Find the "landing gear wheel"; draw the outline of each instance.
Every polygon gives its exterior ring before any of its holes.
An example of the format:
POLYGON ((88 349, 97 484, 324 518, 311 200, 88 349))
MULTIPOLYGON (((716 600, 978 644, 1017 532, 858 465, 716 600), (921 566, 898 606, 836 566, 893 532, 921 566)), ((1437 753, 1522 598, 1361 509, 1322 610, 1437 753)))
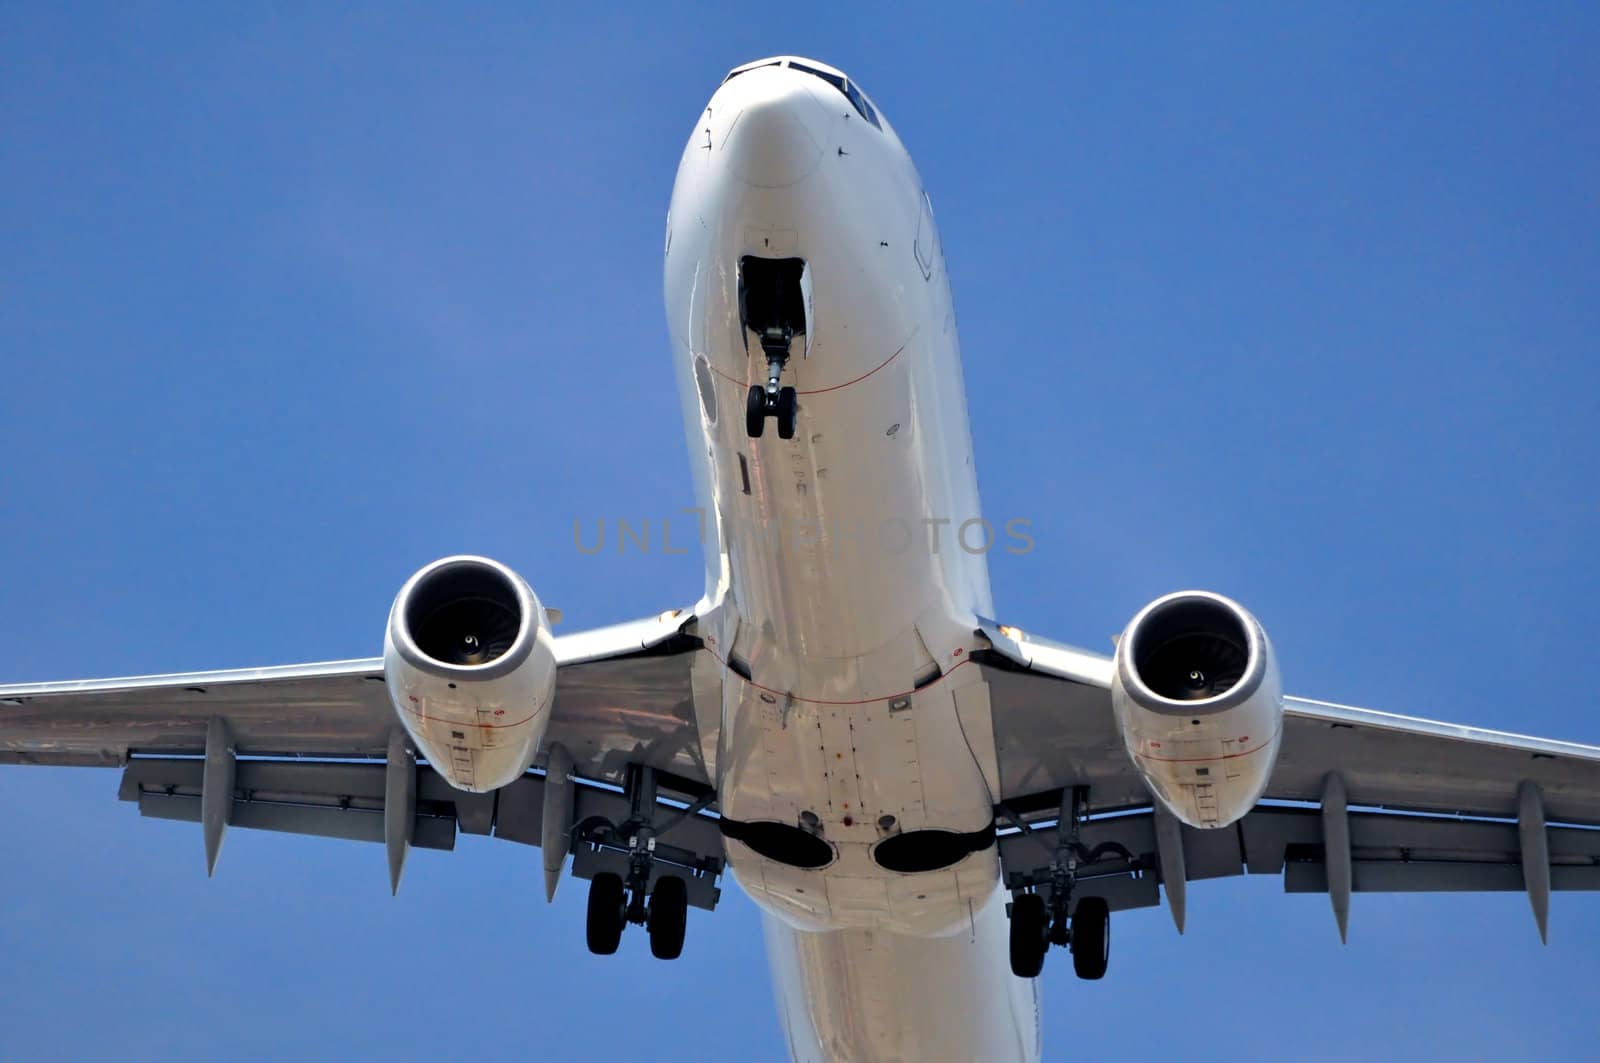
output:
POLYGON ((658 880, 650 899, 647 927, 652 955, 659 959, 669 960, 678 958, 682 951, 685 936, 688 902, 686 885, 683 879, 673 876, 664 876, 658 880))
POLYGON ((765 390, 759 385, 750 386, 747 396, 746 420, 747 436, 755 440, 762 437, 764 429, 764 423, 768 413, 765 390))
POLYGON ((779 393, 776 406, 776 415, 778 423, 778 434, 781 439, 788 440, 794 438, 798 403, 796 389, 792 387, 783 387, 779 393))
POLYGON ((1105 976, 1109 958, 1109 911, 1106 899, 1099 897, 1085 897, 1078 902, 1071 924, 1071 948, 1074 970, 1080 979, 1097 980, 1105 976))
POLYGON ((1017 896, 1013 901, 1010 919, 1010 961, 1013 974, 1020 978, 1035 978, 1041 973, 1046 953, 1049 947, 1048 932, 1049 916, 1042 895, 1029 893, 1017 896))
POLYGON ((588 895, 586 934, 589 951, 598 955, 611 955, 617 951, 625 924, 625 889, 620 875, 606 872, 593 876, 588 895))

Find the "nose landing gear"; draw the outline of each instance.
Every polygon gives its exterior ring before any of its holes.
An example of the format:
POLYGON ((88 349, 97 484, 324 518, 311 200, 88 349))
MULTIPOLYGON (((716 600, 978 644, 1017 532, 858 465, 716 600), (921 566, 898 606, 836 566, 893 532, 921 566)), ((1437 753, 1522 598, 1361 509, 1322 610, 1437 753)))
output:
POLYGON ((765 385, 753 385, 747 395, 746 425, 749 438, 761 438, 767 417, 777 419, 779 438, 786 440, 794 438, 798 404, 795 388, 781 385, 782 374, 789 361, 794 340, 809 333, 809 293, 805 261, 799 258, 767 259, 745 255, 739 262, 739 301, 742 332, 748 352, 752 332, 758 341, 767 369, 765 385))
POLYGON ((771 415, 777 419, 779 437, 786 440, 793 439, 798 405, 796 388, 780 385, 781 374, 789 359, 789 352, 794 333, 788 326, 775 326, 765 329, 761 337, 762 350, 767 359, 768 377, 765 387, 753 384, 747 395, 747 433, 750 438, 761 438, 766 418, 771 415))

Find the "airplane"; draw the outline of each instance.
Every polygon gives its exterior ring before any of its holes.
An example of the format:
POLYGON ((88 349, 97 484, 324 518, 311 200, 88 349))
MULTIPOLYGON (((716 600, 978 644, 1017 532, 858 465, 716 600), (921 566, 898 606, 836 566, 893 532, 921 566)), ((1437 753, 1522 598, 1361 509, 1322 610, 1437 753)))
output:
POLYGON ((1553 891, 1600 888, 1600 749, 1343 706, 1286 694, 1268 633, 1243 605, 1216 593, 1182 589, 1152 601, 1129 621, 1107 657, 1004 624, 990 597, 988 554, 1027 549, 1027 528, 986 522, 979 504, 953 302, 930 197, 887 117, 845 72, 806 57, 778 56, 735 67, 700 111, 679 163, 664 239, 664 302, 702 528, 706 586, 698 602, 606 628, 555 634, 561 617, 504 563, 465 554, 437 560, 405 580, 387 616, 382 657, 228 671, 0 686, 0 763, 121 767, 120 795, 144 815, 199 823, 208 874, 231 826, 382 843, 395 891, 412 848, 450 850, 463 833, 539 846, 547 897, 568 873, 589 883, 585 938, 593 953, 615 954, 629 926, 641 927, 656 958, 681 955, 692 909, 715 910, 728 872, 761 909, 782 1027, 793 1059, 1039 1059, 1038 977, 1054 949, 1085 980, 1108 974, 1111 913, 1164 905, 1181 932, 1189 880, 1275 874, 1288 892, 1326 893, 1343 938, 1354 892, 1525 891, 1542 938, 1553 891))

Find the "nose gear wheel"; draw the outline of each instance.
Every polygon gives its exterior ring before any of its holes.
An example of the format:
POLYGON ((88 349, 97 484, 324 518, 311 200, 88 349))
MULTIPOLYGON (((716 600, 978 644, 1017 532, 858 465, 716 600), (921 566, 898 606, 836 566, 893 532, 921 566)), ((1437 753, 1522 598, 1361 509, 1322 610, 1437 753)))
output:
POLYGON ((779 438, 788 440, 795 437, 798 408, 797 389, 785 386, 778 388, 775 395, 760 385, 753 385, 747 393, 746 423, 748 438, 757 439, 763 436, 766 419, 770 416, 776 419, 779 438))

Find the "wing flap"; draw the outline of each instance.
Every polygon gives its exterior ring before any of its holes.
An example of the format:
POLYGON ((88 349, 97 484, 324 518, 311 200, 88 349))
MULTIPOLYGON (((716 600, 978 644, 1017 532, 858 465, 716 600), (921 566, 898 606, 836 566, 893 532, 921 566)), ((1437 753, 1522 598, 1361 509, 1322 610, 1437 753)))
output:
MULTIPOLYGON (((1353 864, 1353 891, 1358 892, 1522 892, 1526 889, 1522 865, 1479 862, 1408 864, 1355 860, 1353 864)), ((1600 866, 1552 866, 1551 871, 1551 889, 1555 891, 1600 891, 1600 866)), ((1286 893, 1325 893, 1329 890, 1326 869, 1322 864, 1297 863, 1287 866, 1284 885, 1286 893)))
MULTIPOLYGON (((1524 891, 1527 887, 1516 821, 1475 820, 1362 810, 1349 812, 1350 851, 1354 892, 1524 891)), ((1231 827, 1211 831, 1181 826, 1181 858, 1173 865, 1184 868, 1184 882, 1256 874, 1279 875, 1287 893, 1330 892, 1322 814, 1318 808, 1267 805, 1259 807, 1231 827)), ((1152 811, 1098 816, 1081 823, 1078 836, 1083 850, 1096 858, 1081 862, 1074 897, 1102 896, 1113 911, 1158 905, 1157 883, 1165 884, 1152 811)), ((1545 828, 1552 891, 1600 891, 1600 829, 1549 826, 1545 828)), ((1032 823, 1027 830, 1000 834, 1000 858, 1007 888, 1033 887, 1049 895, 1050 865, 1058 839, 1054 824, 1032 823)))
MULTIPOLYGON (((375 815, 346 812, 335 807, 285 804, 235 800, 230 826, 347 840, 381 843, 385 841, 382 809, 375 815)), ((140 814, 147 817, 198 823, 201 819, 201 802, 186 796, 147 791, 137 797, 140 814)), ((418 814, 410 843, 413 847, 443 850, 454 850, 457 824, 454 817, 447 818, 418 814)))
MULTIPOLYGON (((385 842, 386 765, 343 761, 286 761, 245 759, 237 761, 229 826, 376 843, 385 842)), ((534 846, 541 844, 545 777, 534 771, 493 793, 471 794, 455 790, 427 765, 418 765, 411 847, 454 850, 458 834, 478 834, 534 846)), ((691 905, 710 910, 721 896, 717 884, 725 857, 716 819, 669 801, 659 805, 658 867, 653 873, 685 876, 691 905)), ((134 757, 124 770, 118 798, 137 804, 142 816, 201 823, 204 761, 196 758, 134 757)), ((613 790, 580 783, 575 790, 574 825, 624 823, 633 812, 626 796, 613 790)), ((583 879, 603 871, 626 873, 628 858, 614 846, 585 844, 575 847, 572 873, 583 879)))
MULTIPOLYGON (((384 841, 385 769, 384 764, 242 760, 237 763, 230 826, 380 843, 384 841)), ((203 759, 142 757, 129 760, 119 788, 118 799, 137 803, 142 816, 200 823, 203 759)), ((454 849, 458 821, 466 827, 493 815, 494 794, 467 794, 450 788, 436 772, 418 766, 418 799, 411 844, 419 848, 454 849)), ((472 833, 489 833, 486 826, 472 833)))

